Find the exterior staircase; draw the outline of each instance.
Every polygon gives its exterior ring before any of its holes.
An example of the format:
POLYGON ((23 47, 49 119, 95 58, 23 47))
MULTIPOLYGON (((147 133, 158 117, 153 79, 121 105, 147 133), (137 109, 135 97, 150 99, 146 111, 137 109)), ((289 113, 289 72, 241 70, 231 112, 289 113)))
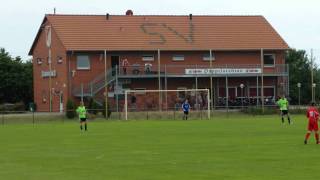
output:
POLYGON ((100 91, 108 85, 113 83, 115 81, 116 77, 115 77, 113 69, 109 69, 107 72, 107 80, 105 77, 105 73, 103 73, 97 76, 91 81, 89 83, 83 84, 79 86, 74 88, 72 92, 75 97, 93 98, 98 104, 102 104, 101 100, 95 99, 95 97, 98 93, 100 91))

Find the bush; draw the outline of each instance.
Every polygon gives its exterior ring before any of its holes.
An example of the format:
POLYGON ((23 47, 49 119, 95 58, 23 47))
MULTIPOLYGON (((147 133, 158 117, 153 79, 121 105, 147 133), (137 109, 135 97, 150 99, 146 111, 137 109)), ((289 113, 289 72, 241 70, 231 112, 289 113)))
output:
MULTIPOLYGON (((106 116, 106 114, 105 110, 106 106, 104 105, 107 103, 103 102, 103 108, 102 113, 105 118, 106 116)), ((111 115, 111 111, 109 103, 108 106, 108 110, 107 117, 109 118, 111 115)))
POLYGON ((96 118, 96 114, 93 114, 87 113, 87 119, 91 119, 92 120, 96 118))
POLYGON ((68 98, 67 104, 66 117, 70 119, 71 119, 75 118, 76 114, 75 109, 75 104, 73 100, 69 99, 68 98))
POLYGON ((22 102, 17 102, 19 103, 15 103, 13 109, 15 111, 25 111, 26 109, 25 104, 22 102))
POLYGON ((289 109, 289 113, 292 114, 305 114, 306 113, 306 109, 301 108, 298 108, 294 109, 289 109))
MULTIPOLYGON (((265 107, 264 113, 262 112, 262 108, 260 107, 250 107, 246 109, 243 109, 242 112, 244 113, 254 115, 265 115, 276 114, 280 114, 280 112, 279 108, 275 107, 265 107)), ((292 114, 305 114, 306 112, 306 107, 302 108, 290 108, 289 106, 289 113, 292 114)))
POLYGON ((87 110, 88 113, 93 114, 94 112, 95 111, 91 109, 94 109, 92 107, 94 102, 92 97, 91 99, 90 97, 88 105, 87 110))
POLYGON ((275 114, 279 113, 278 109, 275 107, 266 107, 264 108, 264 112, 263 112, 261 107, 251 107, 241 110, 243 113, 254 115, 268 115, 275 114))
MULTIPOLYGON (((23 102, 19 102, 14 104, 10 103, 5 103, 0 105, 0 111, 8 111, 12 111, 13 113, 18 111, 22 112, 20 111, 25 111, 25 106, 23 102)), ((10 112, 6 112, 8 113, 10 112)))
POLYGON ((101 106, 95 101, 94 100, 92 97, 89 101, 88 110, 89 108, 88 112, 91 114, 97 115, 98 111, 98 109, 102 109, 103 107, 101 106))

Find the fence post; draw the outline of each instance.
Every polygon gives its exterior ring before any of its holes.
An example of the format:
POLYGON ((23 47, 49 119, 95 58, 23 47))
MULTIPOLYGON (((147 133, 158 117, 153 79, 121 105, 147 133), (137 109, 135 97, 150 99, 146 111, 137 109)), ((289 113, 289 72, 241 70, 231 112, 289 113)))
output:
POLYGON ((33 127, 35 123, 34 112, 34 111, 32 111, 33 121, 33 127))
POLYGON ((116 64, 115 68, 115 72, 116 70, 115 75, 115 82, 114 91, 113 89, 115 96, 116 94, 116 111, 119 115, 119 104, 118 91, 118 87, 119 85, 118 80, 118 76, 119 70, 118 72, 118 67, 116 64))
MULTIPOLYGON (((226 108, 227 112, 227 119, 229 116, 229 90, 228 79, 228 75, 227 73, 225 78, 226 92, 226 106, 227 110, 226 108)), ((228 65, 226 65, 226 70, 228 67, 228 65)))
POLYGON ((93 96, 93 86, 91 81, 90 83, 90 91, 91 99, 93 96))
MULTIPOLYGON (((125 120, 128 120, 127 112, 128 114, 127 110, 128 112, 128 108, 127 105, 128 107, 127 96, 127 89, 125 92, 125 120)), ((107 113, 107 112, 106 111, 106 113, 107 113)))
POLYGON ((147 120, 149 120, 149 116, 148 111, 147 109, 147 120))
POLYGON ((2 112, 2 124, 4 127, 4 121, 5 123, 4 118, 4 112, 2 112))

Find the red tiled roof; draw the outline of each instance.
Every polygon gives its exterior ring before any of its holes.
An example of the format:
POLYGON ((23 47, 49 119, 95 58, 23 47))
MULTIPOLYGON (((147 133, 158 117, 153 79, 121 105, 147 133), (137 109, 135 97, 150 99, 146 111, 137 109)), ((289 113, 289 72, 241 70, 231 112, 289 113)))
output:
MULTIPOLYGON (((153 50, 157 49, 166 50, 235 50, 270 49, 289 49, 286 43, 263 16, 193 16, 191 21, 188 16, 164 16, 135 15, 131 16, 119 15, 110 15, 108 21, 105 15, 46 15, 45 20, 49 21, 64 46, 68 50, 153 50)), ((30 52, 32 55, 32 48, 30 52)))

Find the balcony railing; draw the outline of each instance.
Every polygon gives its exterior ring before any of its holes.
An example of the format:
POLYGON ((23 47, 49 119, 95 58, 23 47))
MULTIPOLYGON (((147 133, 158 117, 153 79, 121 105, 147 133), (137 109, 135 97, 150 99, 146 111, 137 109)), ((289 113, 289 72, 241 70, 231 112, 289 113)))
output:
POLYGON ((103 88, 108 84, 112 83, 117 78, 133 78, 154 77, 158 77, 160 72, 160 77, 208 77, 235 76, 239 77, 250 76, 260 76, 262 72, 266 76, 287 76, 289 71, 288 65, 276 65, 272 67, 263 67, 263 72, 260 65, 256 64, 227 65, 215 65, 211 67, 202 65, 163 65, 158 68, 158 66, 147 64, 143 65, 135 64, 134 65, 123 67, 116 67, 107 71, 107 79, 104 73, 102 73, 89 82, 81 85, 82 86, 76 86, 73 90, 73 94, 76 96, 89 96, 93 97, 103 88), (118 68, 118 71, 115 69, 118 68))
POLYGON ((119 69, 119 77, 149 77, 158 76, 160 71, 160 76, 166 76, 171 77, 169 76, 194 77, 198 76, 201 77, 207 77, 214 76, 212 77, 227 76, 225 75, 232 76, 254 76, 261 75, 262 72, 264 75, 275 76, 287 76, 289 71, 288 69, 288 65, 285 64, 277 65, 270 67, 265 67, 262 69, 260 64, 252 64, 230 65, 215 65, 211 67, 203 65, 161 65, 160 68, 156 65, 144 64, 146 65, 134 64, 126 67, 120 66, 119 69))

